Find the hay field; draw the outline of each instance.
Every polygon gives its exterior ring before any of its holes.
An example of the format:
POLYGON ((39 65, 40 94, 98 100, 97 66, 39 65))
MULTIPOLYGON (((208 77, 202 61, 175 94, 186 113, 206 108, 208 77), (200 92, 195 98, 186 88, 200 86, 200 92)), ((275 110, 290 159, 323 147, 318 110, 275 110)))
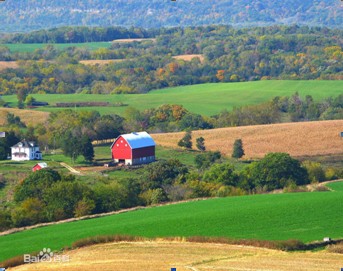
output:
MULTIPOLYGON (((294 123, 289 123, 266 125, 235 127, 206 130, 193 131, 192 135, 193 141, 193 148, 195 148, 195 139, 201 136, 205 138, 205 145, 207 150, 218 151, 225 155, 231 155, 234 141, 240 137, 243 141, 243 147, 245 151, 245 158, 259 158, 270 152, 286 152, 293 156, 313 156, 320 155, 343 154, 343 138, 340 137, 340 132, 343 132, 343 120, 335 120, 331 121, 321 121, 294 123)), ((183 131, 178 133, 172 133, 156 134, 152 135, 157 144, 166 147, 177 147, 177 143, 184 135, 183 131)))
POLYGON ((1 126, 5 125, 7 113, 11 113, 15 115, 15 116, 19 116, 22 122, 23 122, 27 125, 42 123, 43 123, 47 120, 49 116, 49 112, 45 112, 30 110, 19 109, 13 108, 0 108, 0 126, 1 126))
POLYGON ((290 253, 260 248, 237 246, 221 244, 174 242, 158 241, 160 242, 139 242, 129 243, 123 242, 97 245, 63 253, 63 255, 69 255, 70 261, 65 263, 45 263, 25 265, 7 270, 14 271, 34 270, 41 271, 55 270, 68 271, 81 271, 85 270, 104 271, 133 271, 131 270, 168 271, 174 266, 178 271, 207 271, 212 270, 221 271, 238 270, 255 271, 259 270, 278 271, 294 270, 295 271, 338 271, 342 265, 342 255, 325 252, 296 252, 290 253))
POLYGON ((190 55, 181 55, 173 56, 174 59, 179 59, 187 61, 191 61, 194 58, 199 58, 201 62, 204 62, 204 56, 200 54, 192 54, 190 55))
POLYGON ((151 41, 155 42, 156 40, 156 38, 134 38, 132 39, 118 39, 111 41, 114 43, 123 43, 138 42, 147 41, 151 41))
POLYGON ((18 65, 16 61, 0 61, 0 71, 8 68, 18 68, 18 65))
POLYGON ((126 59, 111 59, 107 60, 82 60, 78 62, 85 65, 101 65, 99 66, 109 64, 117 62, 121 62, 125 60, 126 59))

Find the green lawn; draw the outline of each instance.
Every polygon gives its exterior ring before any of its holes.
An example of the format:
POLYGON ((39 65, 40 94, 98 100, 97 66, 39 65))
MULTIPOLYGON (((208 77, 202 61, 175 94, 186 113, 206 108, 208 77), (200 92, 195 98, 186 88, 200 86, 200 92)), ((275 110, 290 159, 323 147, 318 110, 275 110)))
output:
MULTIPOLYGON (((180 104, 184 106, 192 112, 210 116, 218 113, 224 109, 230 110, 234 107, 245 105, 256 104, 267 101, 276 96, 290 96, 298 91, 301 96, 312 95, 315 100, 318 100, 332 96, 335 97, 342 93, 343 81, 300 81, 273 80, 269 81, 262 81, 235 83, 204 84, 163 89, 152 91, 147 94, 121 94, 115 95, 67 94, 63 95, 59 94, 37 95, 33 95, 37 100, 49 102, 50 105, 54 105, 58 102, 72 102, 101 101, 113 103, 123 103, 141 110, 151 108, 155 108, 163 104, 180 104)), ((117 113, 121 116, 127 107, 123 106, 121 107, 87 107, 77 108, 74 110, 96 110, 103 114, 117 113)), ((17 99, 15 95, 3 96, 4 101, 11 103, 11 106, 15 107, 17 103, 17 99)), ((49 107, 44 107, 37 110, 53 112, 62 108, 49 107)))
POLYGON ((201 201, 152 208, 99 218, 44 227, 0 237, 0 261, 13 256, 40 250, 45 247, 49 247, 55 250, 60 249, 79 239, 91 236, 109 234, 126 234, 150 237, 183 236, 224 236, 236 238, 251 238, 269 240, 275 240, 298 239, 306 242, 316 240, 320 240, 324 237, 343 238, 343 211, 341 204, 343 197, 343 191, 339 192, 323 192, 280 194, 270 194, 212 199, 201 201))
POLYGON ((343 192, 343 181, 339 181, 341 182, 336 182, 327 184, 326 186, 327 186, 331 189, 337 192, 343 192))
POLYGON ((101 48, 108 48, 110 47, 112 43, 110 42, 91 42, 87 43, 66 43, 46 44, 41 43, 23 44, 0 44, 0 46, 5 46, 9 48, 11 52, 32 52, 36 50, 36 49, 40 49, 45 47, 49 45, 53 45, 55 48, 63 50, 64 49, 70 47, 79 47, 86 48, 90 50, 95 50, 101 48))

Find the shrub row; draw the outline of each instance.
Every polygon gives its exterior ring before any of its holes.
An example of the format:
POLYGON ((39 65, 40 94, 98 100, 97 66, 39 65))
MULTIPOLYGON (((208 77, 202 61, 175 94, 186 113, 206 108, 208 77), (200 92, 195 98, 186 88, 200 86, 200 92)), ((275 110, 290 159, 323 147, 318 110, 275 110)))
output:
POLYGON ((99 106, 108 106, 111 104, 108 102, 70 102, 66 103, 56 103, 56 107, 82 107, 99 106))

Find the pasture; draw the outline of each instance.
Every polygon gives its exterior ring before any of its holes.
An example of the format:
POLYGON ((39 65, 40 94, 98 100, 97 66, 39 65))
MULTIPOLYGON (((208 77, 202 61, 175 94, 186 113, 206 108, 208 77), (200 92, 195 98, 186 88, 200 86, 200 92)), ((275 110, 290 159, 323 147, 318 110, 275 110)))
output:
POLYGON ((22 43, 4 44, 0 44, 0 46, 3 46, 8 47, 11 52, 33 52, 38 49, 41 49, 49 45, 51 45, 58 49, 62 50, 71 47, 86 48, 90 50, 96 50, 100 48, 109 48, 112 44, 113 43, 118 43, 141 42, 146 40, 155 42, 154 41, 157 39, 152 39, 146 38, 148 39, 120 39, 107 42, 97 42, 75 43, 55 43, 51 44, 45 43, 22 43))
MULTIPOLYGON (((180 104, 190 111, 196 113, 209 116, 214 115, 225 109, 230 110, 234 107, 257 104, 271 100, 274 96, 290 96, 298 91, 301 96, 312 95, 315 100, 320 100, 329 97, 335 97, 342 93, 343 81, 300 81, 272 80, 270 81, 259 81, 249 82, 204 84, 169 88, 152 91, 146 94, 125 94, 115 95, 87 94, 33 94, 32 96, 38 100, 47 102, 51 105, 55 105, 58 102, 109 102, 113 104, 117 104, 121 103, 142 110, 157 107, 164 104, 180 104)), ((103 114, 109 114, 113 113, 122 115, 127 107, 125 106, 115 107, 84 107, 76 108, 76 110, 96 110, 103 114)), ((3 99, 12 106, 16 106, 17 98, 14 94, 9 96, 3 96, 3 99)), ((49 112, 64 109, 51 106, 35 109, 49 112)))
POLYGON ((278 240, 298 239, 305 242, 320 240, 327 236, 334 238, 343 238, 343 231, 341 226, 343 222, 343 212, 341 205, 343 198, 343 191, 335 192, 317 192, 278 194, 268 194, 210 199, 148 208, 104 217, 54 225, 24 231, 0 237, 0 261, 22 254, 40 250, 44 247, 49 247, 54 250, 58 250, 66 246, 70 246, 75 241, 86 237, 100 235, 121 234, 154 238, 152 237, 205 236, 213 237, 219 236, 241 239, 278 240))
POLYGON ((337 271, 342 265, 342 255, 325 252, 284 252, 260 248, 238 246, 222 244, 190 243, 184 242, 170 242, 162 241, 140 242, 129 243, 125 242, 96 245, 71 251, 63 252, 63 255, 68 255, 71 262, 63 263, 47 263, 24 265, 9 270, 18 271, 34 270, 39 271, 59 270, 65 271, 102 270, 110 270, 129 271, 134 270, 167 271, 173 267, 180 271, 210 271, 219 270, 224 271, 235 270, 258 271, 262 270, 275 271, 287 271, 291 270, 302 271, 337 271))
MULTIPOLYGON (((195 139, 203 136, 207 150, 218 151, 225 155, 231 156, 233 149, 233 143, 238 138, 242 139, 245 156, 242 158, 260 158, 270 152, 286 152, 293 156, 339 155, 343 156, 342 139, 339 134, 343 126, 343 120, 335 120, 331 121, 320 121, 277 124, 221 128, 208 130, 200 130, 192 132, 193 144, 195 147, 195 139)), ((184 132, 176 133, 164 133, 152 135, 156 143, 161 146, 168 147, 177 148, 178 141, 184 136, 184 132)))
POLYGON ((327 186, 334 191, 339 192, 343 192, 343 181, 341 182, 335 182, 329 183, 325 186, 327 186))
POLYGON ((11 52, 33 52, 38 49, 41 49, 49 45, 51 45, 58 49, 62 50, 71 47, 86 48, 90 50, 96 50, 100 48, 108 48, 110 47, 112 43, 110 42, 91 42, 87 43, 56 43, 52 44, 38 43, 23 44, 19 43, 9 44, 0 44, 0 46, 3 46, 8 47, 11 52))

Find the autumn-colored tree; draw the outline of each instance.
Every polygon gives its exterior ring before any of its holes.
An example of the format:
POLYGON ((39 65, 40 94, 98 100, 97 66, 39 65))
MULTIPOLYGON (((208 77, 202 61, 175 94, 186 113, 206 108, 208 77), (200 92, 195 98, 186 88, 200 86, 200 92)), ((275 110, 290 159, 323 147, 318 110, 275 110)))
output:
POLYGON ((217 70, 216 77, 219 81, 224 81, 225 75, 225 70, 217 70))

